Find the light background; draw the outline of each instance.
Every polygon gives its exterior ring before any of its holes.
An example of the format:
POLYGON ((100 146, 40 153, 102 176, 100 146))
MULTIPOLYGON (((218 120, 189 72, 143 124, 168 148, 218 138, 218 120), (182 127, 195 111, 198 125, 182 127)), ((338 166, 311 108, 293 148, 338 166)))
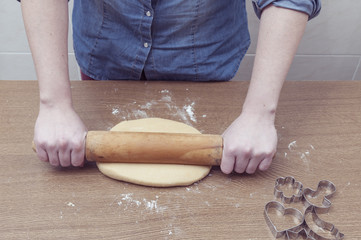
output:
MULTIPOLYGON (((321 14, 317 17, 309 22, 306 31, 286 80, 361 80, 361 1, 353 0, 323 0, 321 14)), ((0 0, 0 80, 35 80, 36 76, 31 56, 26 37, 22 18, 20 4, 15 0, 0 0)), ((248 17, 252 43, 248 52, 244 59, 234 80, 250 80, 256 44, 259 21, 253 11, 250 0, 247 0, 248 17)), ((79 70, 74 55, 71 36, 71 27, 70 25, 69 42, 69 52, 70 78, 73 80, 80 80, 79 70)), ((71 12, 73 0, 71 0, 69 12, 71 12)))

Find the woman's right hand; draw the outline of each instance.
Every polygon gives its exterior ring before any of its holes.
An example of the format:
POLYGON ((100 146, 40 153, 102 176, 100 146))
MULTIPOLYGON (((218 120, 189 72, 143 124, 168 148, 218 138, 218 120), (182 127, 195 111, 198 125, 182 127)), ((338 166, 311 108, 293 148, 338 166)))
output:
POLYGON ((87 133, 87 129, 80 118, 71 106, 53 107, 45 106, 41 104, 39 114, 35 125, 34 136, 34 142, 36 147, 38 158, 43 161, 48 162, 52 165, 66 167, 71 166, 83 166, 85 157, 85 138, 87 133))

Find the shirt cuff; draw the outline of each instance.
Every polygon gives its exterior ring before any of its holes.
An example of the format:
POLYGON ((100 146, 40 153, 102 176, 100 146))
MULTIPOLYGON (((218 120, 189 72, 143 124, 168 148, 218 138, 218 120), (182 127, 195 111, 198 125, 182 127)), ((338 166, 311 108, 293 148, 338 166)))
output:
POLYGON ((255 12, 259 19, 261 16, 262 10, 270 4, 272 4, 275 6, 294 10, 306 13, 309 17, 309 20, 317 16, 319 13, 321 9, 321 0, 252 0, 253 6, 255 12))

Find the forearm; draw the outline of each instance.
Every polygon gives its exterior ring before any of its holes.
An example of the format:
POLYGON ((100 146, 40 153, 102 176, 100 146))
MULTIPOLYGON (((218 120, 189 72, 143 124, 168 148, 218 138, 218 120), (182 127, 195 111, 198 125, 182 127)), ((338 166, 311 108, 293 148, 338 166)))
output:
POLYGON ((68 66, 68 45, 67 41, 68 31, 68 5, 67 0, 22 0, 22 9, 24 22, 29 43, 31 50, 36 71, 39 82, 40 96, 40 100, 41 106, 50 106, 58 105, 71 106, 71 96, 68 66))
POLYGON ((277 106, 278 100, 282 86, 287 74, 304 31, 308 18, 307 14, 279 7, 270 6, 263 11, 261 19, 256 54, 252 75, 251 82, 243 108, 243 112, 259 115, 268 116, 273 120, 277 106))

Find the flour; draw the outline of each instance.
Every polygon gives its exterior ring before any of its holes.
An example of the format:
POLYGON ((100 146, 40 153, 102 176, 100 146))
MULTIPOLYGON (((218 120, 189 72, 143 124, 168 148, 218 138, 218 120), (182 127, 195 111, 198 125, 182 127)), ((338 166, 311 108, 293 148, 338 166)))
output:
POLYGON ((120 112, 118 108, 114 107, 112 110, 112 114, 114 115, 118 115, 120 112))
POLYGON ((133 193, 129 193, 125 194, 120 194, 114 201, 111 205, 115 202, 116 202, 118 206, 123 207, 123 210, 126 210, 131 207, 137 207, 135 208, 143 207, 145 210, 154 212, 159 213, 160 213, 164 212, 167 208, 168 207, 163 207, 158 205, 159 196, 155 196, 155 199, 148 200, 145 198, 141 199, 137 199, 135 198, 133 193))
MULTIPOLYGON (((140 104, 135 101, 128 103, 123 106, 115 105, 116 106, 107 105, 108 108, 110 108, 112 115, 122 120, 122 121, 127 120, 155 117, 153 112, 160 108, 164 107, 168 109, 167 114, 176 118, 175 120, 178 120, 192 126, 192 123, 196 123, 197 119, 195 111, 196 102, 188 98, 184 99, 185 103, 180 106, 173 100, 172 94, 168 89, 164 89, 160 91, 161 95, 158 99, 154 99, 144 104, 140 104)), ((207 116, 205 114, 201 116, 204 118, 207 116)))
POLYGON ((306 154, 301 152, 300 154, 299 152, 300 158, 304 163, 306 166, 306 170, 310 171, 308 170, 310 170, 310 165, 309 165, 310 163, 308 158, 306 154))
POLYGON ((160 100, 160 101, 167 102, 172 102, 172 100, 171 96, 167 95, 165 96, 163 96, 160 100))
POLYGON ((198 186, 196 185, 198 184, 194 184, 194 186, 184 188, 189 192, 198 193, 202 193, 201 192, 198 186))
POLYGON ((66 205, 70 207, 76 207, 74 206, 76 205, 71 202, 67 202, 66 205))
POLYGON ((140 108, 143 109, 148 109, 148 110, 152 107, 152 103, 150 102, 146 103, 145 105, 141 105, 140 108))
POLYGON ((293 150, 297 147, 296 141, 292 141, 294 142, 289 143, 288 148, 291 152, 293 150))
MULTIPOLYGON (((309 144, 310 149, 306 149, 305 151, 296 151, 298 147, 297 144, 296 140, 291 142, 288 145, 289 153, 292 154, 296 154, 304 164, 307 171, 310 171, 310 164, 311 152, 315 150, 315 147, 311 144, 309 144)), ((284 154, 284 158, 287 159, 288 159, 288 154, 286 151, 284 154)))
POLYGON ((148 116, 148 115, 145 111, 141 110, 134 110, 133 112, 132 110, 132 114, 136 119, 143 118, 147 118, 148 116))
POLYGON ((256 192, 252 193, 250 193, 249 197, 252 198, 253 198, 254 194, 256 194, 256 192))
POLYGON ((143 199, 143 200, 146 205, 146 209, 149 210, 157 209, 158 208, 157 205, 157 200, 154 200, 148 201, 145 199, 143 199))
POLYGON ((195 102, 190 103, 192 104, 186 105, 182 108, 185 110, 189 117, 193 122, 197 122, 194 112, 194 108, 193 108, 195 104, 195 102))

